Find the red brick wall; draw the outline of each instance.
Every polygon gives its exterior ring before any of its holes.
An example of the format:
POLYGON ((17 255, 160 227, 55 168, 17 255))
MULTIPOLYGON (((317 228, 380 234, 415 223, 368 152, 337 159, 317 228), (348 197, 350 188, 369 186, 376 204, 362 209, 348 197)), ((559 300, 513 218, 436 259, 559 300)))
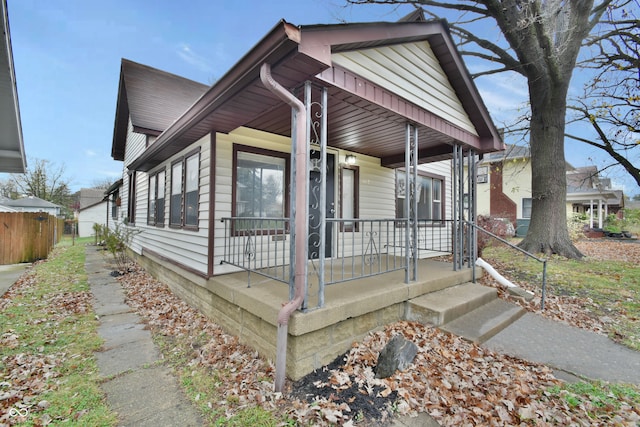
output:
POLYGON ((508 218, 516 227, 517 207, 516 203, 507 196, 503 191, 503 177, 502 173, 503 167, 503 162, 491 164, 490 171, 490 215, 493 217, 508 218))

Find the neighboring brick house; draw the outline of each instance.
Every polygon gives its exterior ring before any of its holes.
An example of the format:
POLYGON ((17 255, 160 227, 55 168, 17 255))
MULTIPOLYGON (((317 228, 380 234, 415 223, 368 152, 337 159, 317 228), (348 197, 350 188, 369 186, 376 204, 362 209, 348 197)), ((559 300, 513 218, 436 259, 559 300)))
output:
MULTIPOLYGON (((531 180, 532 175, 529 148, 515 145, 508 145, 504 151, 486 154, 478 165, 477 182, 477 214, 507 219, 515 226, 517 236, 524 236, 527 232, 531 214, 532 199, 531 180)), ((567 163, 567 213, 575 212, 589 215, 591 228, 596 224, 601 228, 602 222, 608 213, 617 213, 623 206, 624 200, 622 191, 611 189, 611 180, 600 177, 595 166, 580 167, 576 168, 567 163)))

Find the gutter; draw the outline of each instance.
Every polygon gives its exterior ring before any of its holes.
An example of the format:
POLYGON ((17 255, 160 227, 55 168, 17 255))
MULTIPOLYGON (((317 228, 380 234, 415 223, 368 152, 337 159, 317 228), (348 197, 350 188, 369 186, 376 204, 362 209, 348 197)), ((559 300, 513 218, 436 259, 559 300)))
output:
MULTIPOLYGON (((299 179, 301 171, 306 174, 308 163, 308 157, 306 139, 307 123, 305 105, 277 82, 273 78, 271 74, 271 66, 267 63, 263 63, 260 69, 260 79, 266 88, 292 107, 295 112, 295 133, 294 138, 296 179, 295 202, 292 211, 295 223, 295 234, 294 245, 296 249, 306 247, 308 209, 307 204, 306 184, 304 179, 299 179)), ((275 392, 282 392, 286 375, 286 362, 288 331, 288 322, 292 313, 302 305, 306 293, 307 277, 307 250, 295 250, 294 297, 281 308, 277 318, 278 330, 277 334, 276 355, 275 392)))

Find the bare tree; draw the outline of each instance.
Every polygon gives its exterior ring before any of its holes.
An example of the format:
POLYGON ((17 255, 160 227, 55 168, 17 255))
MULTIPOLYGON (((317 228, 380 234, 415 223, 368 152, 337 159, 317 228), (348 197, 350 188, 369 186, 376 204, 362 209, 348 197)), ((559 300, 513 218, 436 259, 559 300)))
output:
POLYGON ((92 188, 101 189, 108 189, 114 182, 114 181, 108 178, 97 178, 92 181, 92 188))
POLYGON ((64 165, 60 166, 56 166, 47 160, 38 159, 30 160, 25 174, 12 174, 10 180, 13 187, 18 194, 33 196, 63 206, 68 207, 71 201, 71 195, 68 180, 64 177, 65 170, 64 165))
POLYGON ((531 113, 529 124, 532 173, 532 210, 529 231, 519 246, 531 252, 556 253, 569 258, 583 257, 569 238, 566 220, 566 167, 564 147, 565 123, 568 89, 581 47, 606 10, 616 0, 602 0, 597 4, 592 0, 471 0, 449 1, 425 0, 346 0, 353 4, 408 4, 424 8, 427 14, 437 18, 435 11, 457 11, 459 18, 450 24, 451 33, 458 38, 460 54, 482 59, 493 65, 490 69, 477 73, 474 77, 508 71, 519 73, 527 79, 531 113), (503 38, 495 42, 486 37, 486 29, 497 26, 503 38))
POLYGON ((583 142, 606 152, 614 160, 603 168, 604 169, 620 164, 632 177, 640 187, 640 169, 633 157, 640 155, 640 143, 639 139, 640 127, 640 21, 637 15, 640 11, 640 3, 636 0, 629 0, 616 9, 609 9, 598 27, 600 31, 587 39, 587 46, 592 47, 593 55, 578 64, 578 67, 593 71, 594 77, 585 85, 584 92, 581 97, 570 101, 569 109, 574 112, 573 122, 583 123, 592 128, 594 137, 588 138, 567 133, 568 138, 583 142))

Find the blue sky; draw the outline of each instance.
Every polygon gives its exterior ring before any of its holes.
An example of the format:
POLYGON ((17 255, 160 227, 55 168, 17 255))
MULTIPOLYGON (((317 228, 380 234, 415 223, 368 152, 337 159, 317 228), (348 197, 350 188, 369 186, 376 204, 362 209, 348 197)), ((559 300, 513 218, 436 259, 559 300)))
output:
MULTIPOLYGON (((397 8, 386 6, 345 6, 344 0, 199 0, 184 2, 161 0, 96 1, 78 0, 7 0, 25 147, 28 159, 46 159, 59 166, 64 164, 73 191, 91 186, 98 181, 119 179, 123 164, 112 160, 110 155, 121 57, 201 82, 211 84, 225 73, 282 18, 296 25, 344 22, 395 21, 410 11, 412 7, 397 8)), ((525 80, 512 75, 499 75, 476 82, 497 126, 504 120, 518 113, 517 109, 526 99, 525 80)), ((601 156, 597 151, 575 144, 567 147, 567 160, 575 166, 585 166, 601 156)), ((611 175, 616 184, 625 185, 626 194, 640 193, 621 172, 611 175)), ((473 72, 478 65, 467 61, 468 68, 473 72)))

